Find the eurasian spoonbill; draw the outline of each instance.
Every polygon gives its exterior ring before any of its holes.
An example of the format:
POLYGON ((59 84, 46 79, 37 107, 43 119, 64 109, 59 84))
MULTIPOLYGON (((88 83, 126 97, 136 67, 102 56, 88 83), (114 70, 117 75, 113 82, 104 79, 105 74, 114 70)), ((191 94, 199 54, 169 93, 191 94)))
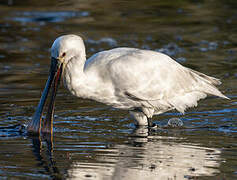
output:
POLYGON ((129 110, 137 125, 152 126, 152 116, 157 115, 175 109, 183 114, 187 108, 197 106, 197 101, 204 98, 208 95, 213 95, 229 99, 219 91, 215 86, 221 84, 219 80, 188 68, 181 65, 167 55, 155 51, 132 48, 117 48, 96 53, 88 59, 86 59, 86 53, 84 43, 81 37, 74 35, 65 35, 57 38, 54 42, 51 49, 51 64, 49 77, 36 111, 32 120, 28 125, 28 132, 35 133, 40 133, 41 127, 41 118, 44 105, 51 86, 53 87, 47 114, 43 124, 42 133, 52 133, 52 128, 54 109, 54 102, 61 76, 62 74, 65 87, 74 95, 81 98, 91 99, 119 109, 129 110))

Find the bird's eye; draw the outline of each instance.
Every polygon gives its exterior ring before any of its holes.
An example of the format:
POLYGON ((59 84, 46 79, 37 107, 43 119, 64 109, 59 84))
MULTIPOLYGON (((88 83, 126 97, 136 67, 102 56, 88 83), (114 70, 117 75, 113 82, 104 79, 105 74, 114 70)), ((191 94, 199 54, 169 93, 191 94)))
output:
POLYGON ((63 58, 66 54, 65 51, 62 55, 63 58))

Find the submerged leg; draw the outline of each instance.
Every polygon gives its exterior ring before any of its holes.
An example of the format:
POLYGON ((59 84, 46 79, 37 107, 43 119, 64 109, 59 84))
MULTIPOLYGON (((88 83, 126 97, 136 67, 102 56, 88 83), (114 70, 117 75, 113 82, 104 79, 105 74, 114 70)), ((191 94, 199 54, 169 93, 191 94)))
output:
POLYGON ((153 120, 152 122, 152 118, 148 118, 148 125, 149 127, 153 127, 154 125, 153 120))

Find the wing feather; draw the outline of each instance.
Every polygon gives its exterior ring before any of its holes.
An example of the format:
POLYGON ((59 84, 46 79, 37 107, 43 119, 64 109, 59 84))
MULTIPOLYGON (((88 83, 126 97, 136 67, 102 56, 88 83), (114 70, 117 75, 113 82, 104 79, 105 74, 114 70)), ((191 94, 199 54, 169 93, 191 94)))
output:
POLYGON ((152 106, 159 111, 160 110, 176 108, 179 111, 183 113, 186 108, 196 106, 198 100, 205 98, 209 94, 210 94, 226 98, 215 86, 220 84, 220 80, 195 71, 181 65, 166 55, 152 51, 135 49, 128 52, 110 61, 108 65, 109 73, 117 94, 121 96, 123 95, 137 101, 142 101, 148 106, 152 106))

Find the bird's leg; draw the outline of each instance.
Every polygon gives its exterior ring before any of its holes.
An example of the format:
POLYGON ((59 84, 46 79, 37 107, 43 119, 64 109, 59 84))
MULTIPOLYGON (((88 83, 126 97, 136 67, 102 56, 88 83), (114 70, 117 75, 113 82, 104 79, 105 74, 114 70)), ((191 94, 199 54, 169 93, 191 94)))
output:
POLYGON ((136 125, 139 126, 145 126, 152 127, 157 126, 153 123, 152 118, 153 117, 148 117, 141 109, 137 108, 138 109, 135 109, 131 111, 130 112, 129 110, 130 114, 135 121, 136 125))
POLYGON ((131 116, 135 121, 135 124, 138 126, 148 126, 148 123, 147 118, 143 112, 139 109, 135 109, 131 111, 129 111, 131 116))
POLYGON ((152 122, 152 118, 148 118, 147 116, 148 126, 149 127, 153 127, 154 125, 153 120, 152 122))

